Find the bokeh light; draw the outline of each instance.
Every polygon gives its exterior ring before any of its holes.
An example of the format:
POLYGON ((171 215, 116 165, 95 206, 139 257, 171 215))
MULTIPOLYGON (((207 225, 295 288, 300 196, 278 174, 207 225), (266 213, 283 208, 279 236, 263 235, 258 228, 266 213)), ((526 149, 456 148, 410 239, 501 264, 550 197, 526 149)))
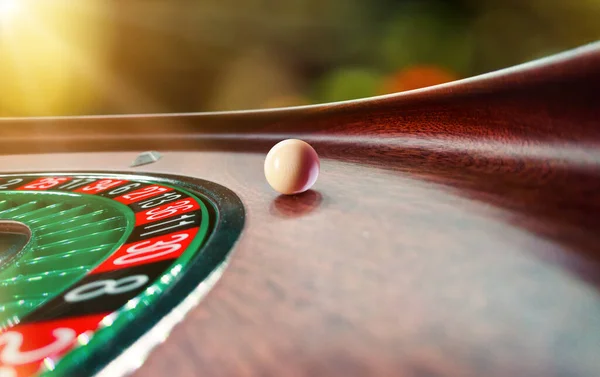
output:
POLYGON ((281 0, 275 3, 259 0, 234 1, 150 0, 110 1, 102 0, 0 0, 0 116, 32 116, 234 110, 299 105, 353 99, 426 87, 499 69, 572 48, 600 39, 600 0, 562 1, 530 0, 281 0))

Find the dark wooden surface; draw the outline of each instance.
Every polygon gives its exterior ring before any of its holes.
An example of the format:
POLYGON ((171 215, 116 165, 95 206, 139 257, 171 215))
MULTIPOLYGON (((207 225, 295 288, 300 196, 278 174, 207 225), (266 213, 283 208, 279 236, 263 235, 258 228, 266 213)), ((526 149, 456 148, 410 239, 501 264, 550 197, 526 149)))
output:
POLYGON ((276 377, 347 376, 600 376, 600 54, 600 46, 594 45, 544 61, 448 85, 366 101, 274 111, 103 118, 0 120, 0 170, 125 170, 138 151, 156 148, 165 155, 158 163, 131 170, 189 175, 209 179, 235 190, 247 208, 247 224, 226 273, 205 299, 149 358, 135 376, 272 376, 276 377), (313 190, 298 196, 282 197, 270 190, 262 174, 263 155, 273 143, 288 137, 300 137, 312 143, 322 158, 322 173, 313 190))

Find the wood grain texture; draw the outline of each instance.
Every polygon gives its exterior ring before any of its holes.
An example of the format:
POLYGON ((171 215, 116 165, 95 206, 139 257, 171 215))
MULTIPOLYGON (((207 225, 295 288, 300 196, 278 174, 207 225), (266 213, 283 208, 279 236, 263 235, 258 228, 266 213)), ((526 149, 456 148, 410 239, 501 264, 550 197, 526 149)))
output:
POLYGON ((600 376, 600 140, 600 46, 594 45, 542 62, 457 83, 365 101, 273 111, 101 118, 3 120, 0 124, 3 171, 44 170, 125 170, 138 150, 157 149, 165 155, 158 163, 130 170, 188 175, 210 180, 231 188, 244 200, 248 221, 228 269, 216 287, 145 363, 135 376, 272 376, 283 377, 328 376, 350 377, 369 376, 600 376), (313 190, 299 196, 277 197, 261 175, 264 153, 274 143, 289 136, 310 141, 322 157, 321 175, 313 190))

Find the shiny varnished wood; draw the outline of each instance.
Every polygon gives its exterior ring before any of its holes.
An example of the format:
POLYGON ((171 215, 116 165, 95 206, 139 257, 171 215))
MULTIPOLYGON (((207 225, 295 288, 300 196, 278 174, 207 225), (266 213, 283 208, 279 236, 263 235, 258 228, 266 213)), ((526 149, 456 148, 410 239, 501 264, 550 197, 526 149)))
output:
POLYGON ((157 149, 165 155, 158 163, 131 170, 196 176, 223 184, 238 193, 247 209, 247 224, 226 273, 215 288, 138 371, 136 376, 283 376, 600 376, 600 169, 600 46, 593 45, 546 60, 451 84, 369 100, 271 111, 50 119, 8 119, 0 122, 0 171, 47 170, 124 170, 140 150, 157 149), (298 196, 280 197, 271 190, 261 174, 264 154, 277 140, 296 136, 311 142, 323 158, 321 176, 313 190, 298 196))

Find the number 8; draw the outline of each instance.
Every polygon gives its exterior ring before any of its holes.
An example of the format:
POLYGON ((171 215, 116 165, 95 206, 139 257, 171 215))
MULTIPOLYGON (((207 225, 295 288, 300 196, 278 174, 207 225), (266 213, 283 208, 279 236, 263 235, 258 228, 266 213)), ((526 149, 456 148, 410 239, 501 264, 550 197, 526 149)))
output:
POLYGON ((145 275, 135 275, 116 280, 111 279, 92 282, 79 287, 71 291, 64 296, 66 302, 78 302, 93 299, 106 294, 109 295, 115 295, 127 292, 143 286, 150 279, 145 275))

